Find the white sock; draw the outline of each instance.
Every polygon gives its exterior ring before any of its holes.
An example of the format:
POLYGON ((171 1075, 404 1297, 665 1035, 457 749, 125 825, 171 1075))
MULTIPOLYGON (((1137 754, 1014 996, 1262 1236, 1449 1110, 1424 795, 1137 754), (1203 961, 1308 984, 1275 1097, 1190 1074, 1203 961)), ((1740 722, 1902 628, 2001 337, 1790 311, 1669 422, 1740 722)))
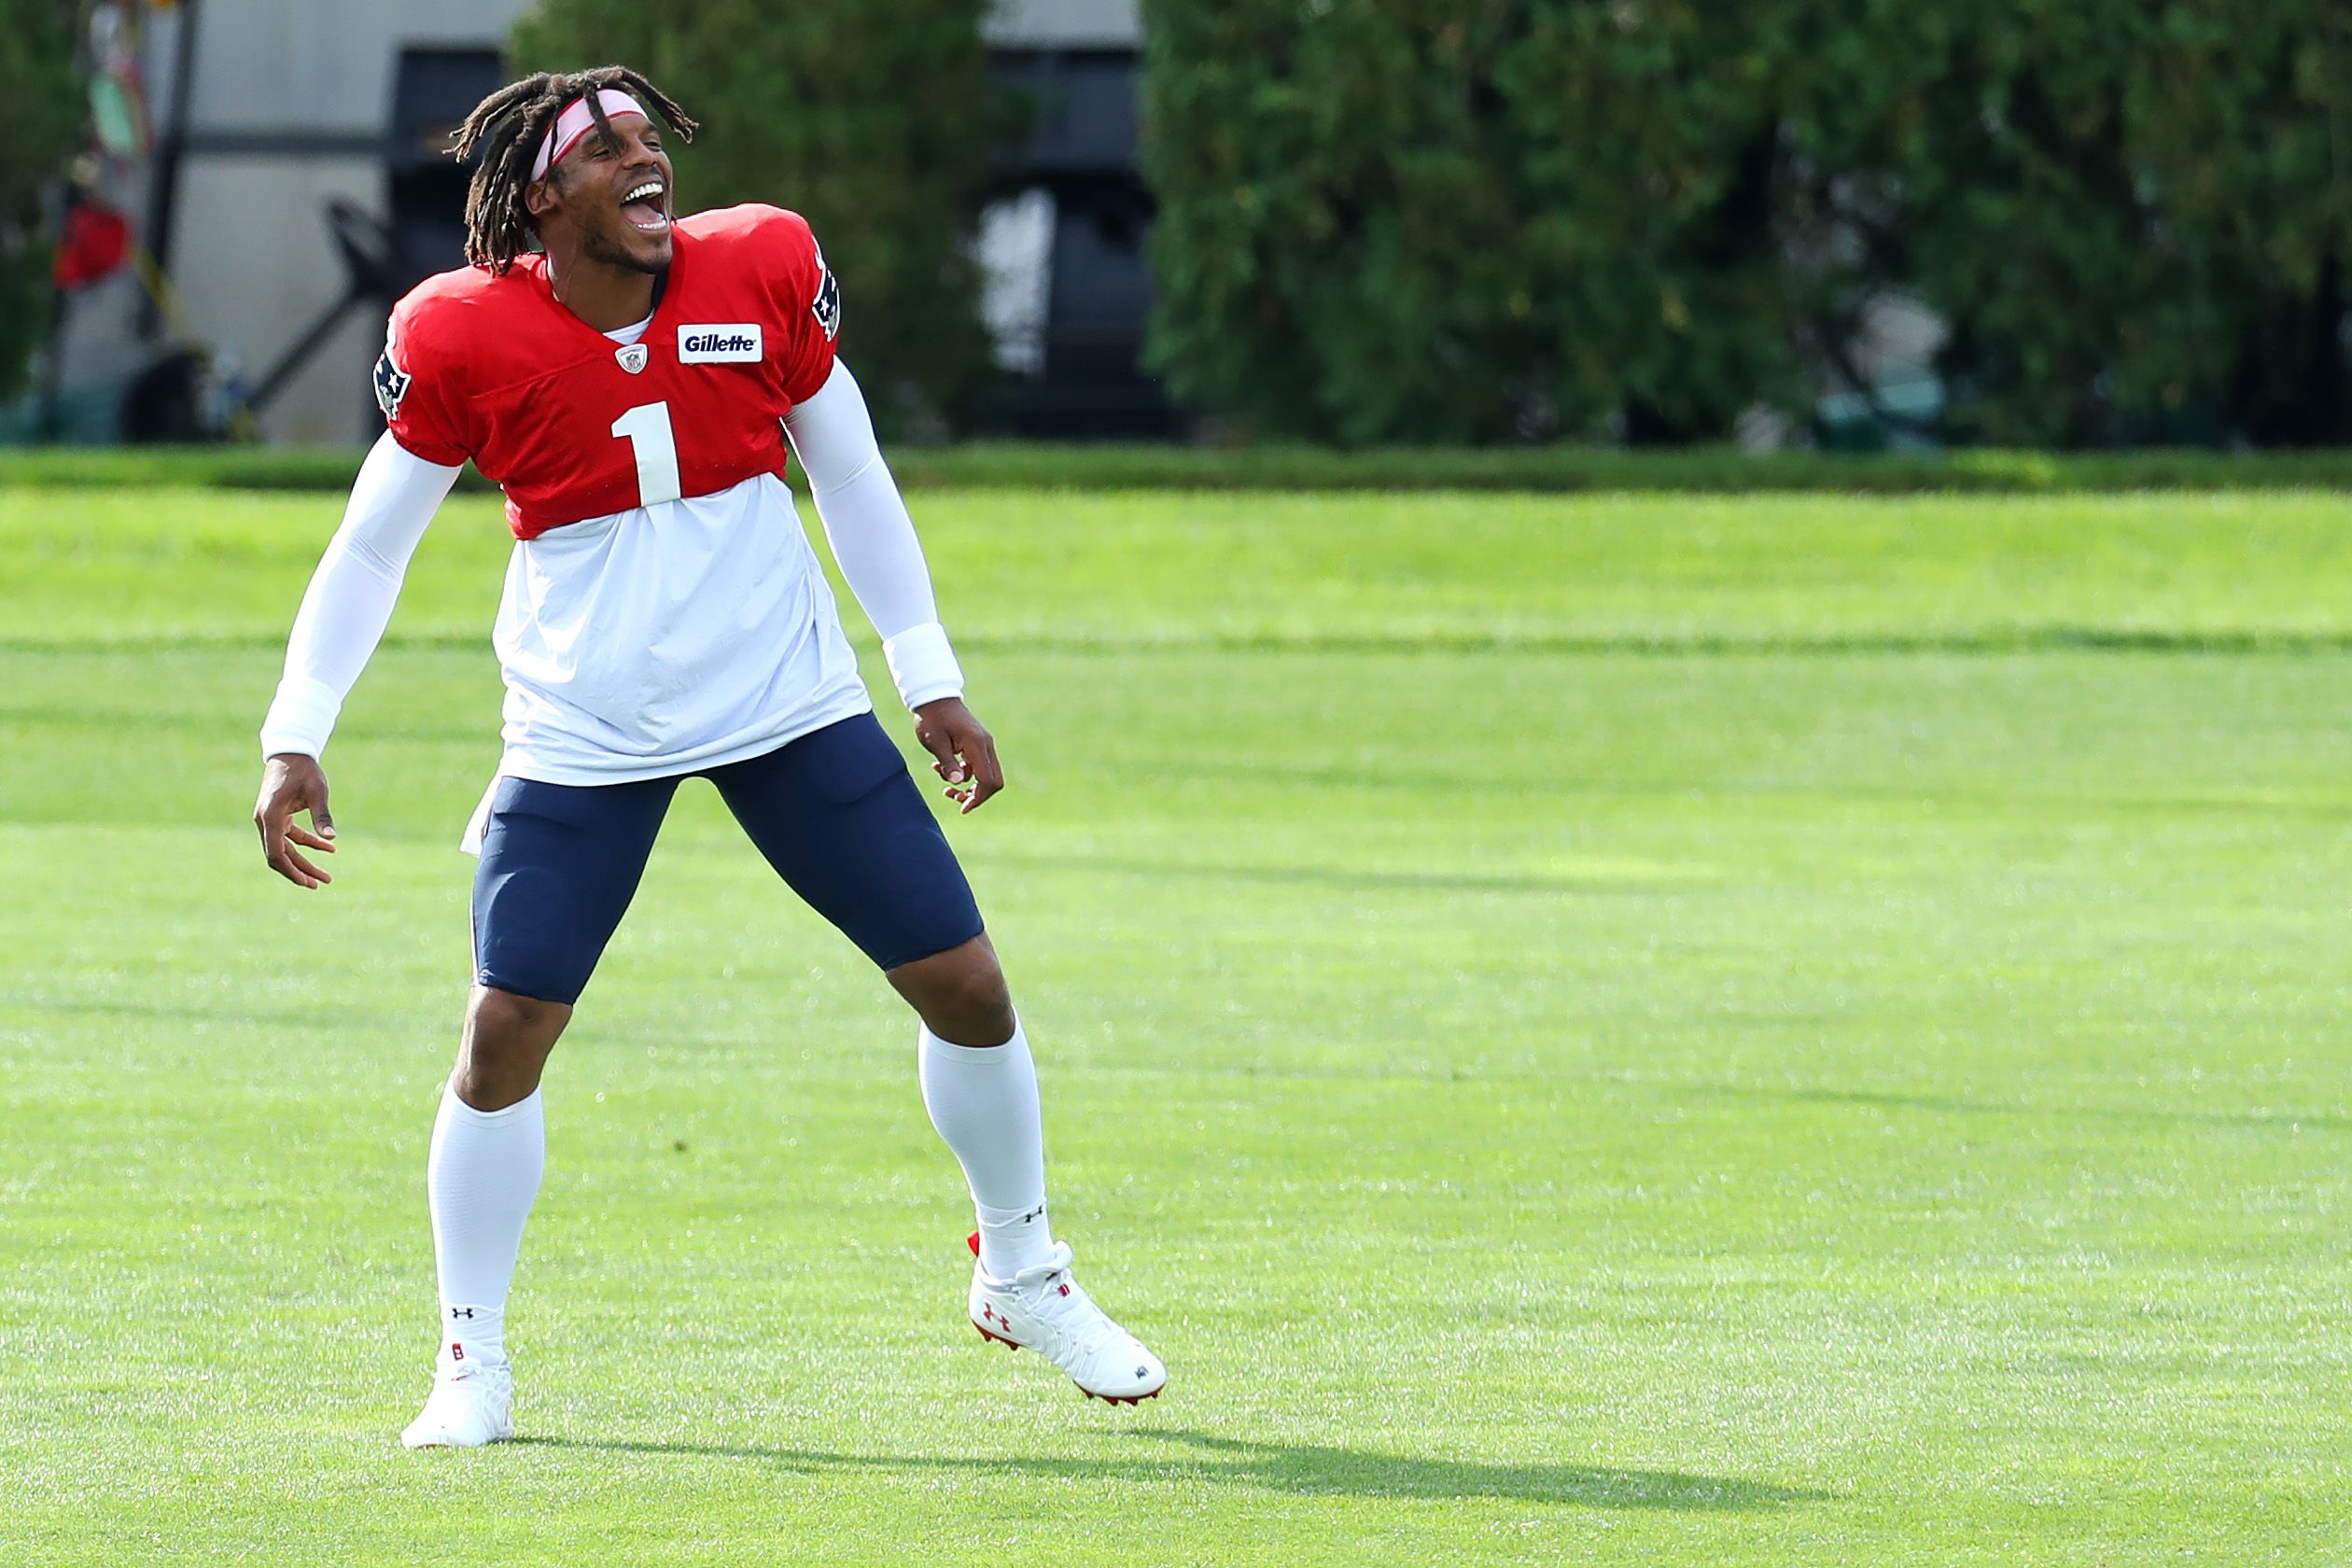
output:
POLYGON ((1024 1267, 1046 1262, 1054 1246, 1046 1212, 1040 1102, 1031 1051, 1017 1020, 1012 1037, 1001 1045, 975 1047, 951 1043, 924 1028, 920 1031, 920 1083, 925 1104, 933 1125, 960 1163, 972 1193, 979 1224, 981 1266, 990 1277, 1005 1281, 1024 1267))
POLYGON ((446 1086, 433 1130, 427 1170, 428 1194, 442 1312, 442 1353, 452 1359, 503 1359, 503 1311, 528 1214, 541 1181, 545 1153, 544 1106, 539 1091, 506 1108, 484 1113, 465 1103, 446 1086))

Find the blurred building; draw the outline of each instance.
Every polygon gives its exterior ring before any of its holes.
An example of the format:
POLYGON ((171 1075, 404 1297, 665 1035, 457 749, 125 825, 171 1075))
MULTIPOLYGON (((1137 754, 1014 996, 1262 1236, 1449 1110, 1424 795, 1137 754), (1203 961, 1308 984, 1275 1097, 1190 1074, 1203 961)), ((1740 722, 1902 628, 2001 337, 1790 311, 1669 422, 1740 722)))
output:
POLYGON ((1153 283, 1142 247, 1154 206, 1138 169, 1140 33, 1134 0, 1026 0, 1001 7, 990 29, 995 79, 1029 107, 1029 135, 999 172, 994 198, 983 212, 977 238, 988 282, 983 308, 997 340, 999 364, 1018 377, 990 422, 1016 436, 1162 436, 1180 426, 1158 384, 1139 364, 1153 283))
MULTIPOLYGON (((150 243, 165 261, 188 324, 256 381, 282 360, 355 284, 353 247, 382 236, 346 222, 343 245, 329 229, 330 204, 379 220, 391 217, 394 97, 404 57, 420 49, 470 50, 495 60, 501 35, 526 0, 199 0, 175 20, 193 26, 184 104, 172 93, 182 42, 174 24, 152 30, 148 78, 157 85, 158 178, 175 172, 169 198, 148 208, 162 225, 150 243)), ((309 443, 362 441, 380 428, 368 391, 368 370, 382 344, 386 301, 366 297, 326 329, 262 411, 262 428, 271 439, 309 443)))
MULTIPOLYGON (((458 261, 463 174, 438 153, 450 126, 503 75, 497 52, 522 0, 196 0, 151 26, 144 42, 158 141, 146 205, 187 327, 234 362, 246 385, 266 394, 259 423, 270 440, 306 443, 356 442, 378 430, 367 373, 381 344, 388 293, 458 261)), ((985 305, 1015 385, 998 423, 1029 432, 1114 433, 1168 427, 1170 416, 1155 385, 1135 368, 1150 287, 1139 243, 1150 210, 1135 169, 1137 0, 1004 0, 987 27, 999 78, 1035 104, 1030 138, 1003 173, 980 231, 990 282, 985 305)), ((86 360, 105 326, 94 318, 77 325, 86 360)))

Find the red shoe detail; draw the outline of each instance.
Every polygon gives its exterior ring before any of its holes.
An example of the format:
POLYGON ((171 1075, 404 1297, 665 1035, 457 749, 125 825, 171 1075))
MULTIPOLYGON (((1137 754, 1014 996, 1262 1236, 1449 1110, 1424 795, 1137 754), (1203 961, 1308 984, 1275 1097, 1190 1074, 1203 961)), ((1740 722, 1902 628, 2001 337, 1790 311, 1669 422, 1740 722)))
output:
POLYGON ((972 1324, 985 1339, 1005 1345, 1009 1351, 1016 1351, 1021 1348, 1015 1341, 995 1333, 975 1320, 972 1324))
POLYGON ((978 1231, 974 1231, 968 1236, 968 1245, 973 1254, 976 1258, 980 1252, 980 1239, 978 1231))
POLYGON ((1162 1390, 1156 1389, 1141 1395, 1126 1396, 1099 1394, 1079 1385, 1083 1395, 1089 1399, 1099 1399, 1114 1406, 1120 1405, 1138 1406, 1142 1399, 1156 1398, 1162 1390))

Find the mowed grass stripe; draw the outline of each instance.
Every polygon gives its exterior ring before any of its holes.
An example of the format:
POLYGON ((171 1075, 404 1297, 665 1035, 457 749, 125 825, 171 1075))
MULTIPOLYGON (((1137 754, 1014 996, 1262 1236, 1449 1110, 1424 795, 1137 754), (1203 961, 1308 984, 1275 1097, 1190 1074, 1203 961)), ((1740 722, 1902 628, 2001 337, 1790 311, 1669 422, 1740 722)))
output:
MULTIPOLYGON (((2038 498, 1781 497, 1750 500, 1610 497, 1103 495, 978 491, 927 493, 914 502, 948 622, 970 646, 1512 647, 2013 646, 2114 638, 2120 645, 2332 645, 2352 631, 2352 539, 2342 497, 2323 494, 2038 498)), ((259 647, 284 637, 296 597, 340 511, 330 498, 237 494, 0 491, 0 640, 16 649, 218 638, 259 647)), ((494 503, 469 496, 448 502, 413 564, 391 635, 413 646, 478 646, 486 638, 511 540, 494 503)))
MULTIPOLYGON (((1084 653, 1202 650, 1239 653, 1474 655, 1483 653, 1627 653, 1661 655, 1785 653, 1821 656, 1903 654, 2002 654, 2051 651, 2303 655, 2352 650, 2352 632, 2170 632, 2162 630, 2050 626, 1986 629, 1974 633, 1920 636, 1876 634, 1802 636, 1621 633, 1597 636, 1438 633, 1415 637, 1171 631, 1127 637, 1106 635, 1073 637, 978 635, 959 639, 959 651, 969 653, 1063 651, 1084 653)), ((0 653, 143 653, 196 649, 232 651, 281 649, 283 635, 133 634, 118 637, 50 637, 18 643, 0 637, 0 653)), ((413 651, 479 651, 487 642, 479 635, 392 633, 381 639, 381 649, 413 651)))

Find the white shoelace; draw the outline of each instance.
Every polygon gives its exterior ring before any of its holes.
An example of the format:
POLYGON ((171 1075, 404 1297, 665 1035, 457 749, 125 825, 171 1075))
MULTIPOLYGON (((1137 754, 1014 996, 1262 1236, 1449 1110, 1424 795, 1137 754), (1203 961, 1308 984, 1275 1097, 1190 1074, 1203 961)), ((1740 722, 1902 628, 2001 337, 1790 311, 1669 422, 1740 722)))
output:
POLYGON ((1070 1272, 1073 1253, 1067 1242, 1057 1242, 1047 1260, 1016 1272, 1012 1282, 1026 1308, 1038 1316, 1057 1323, 1090 1315, 1105 1323, 1109 1321, 1070 1272))
POLYGON ((1066 1242, 1057 1242, 1045 1261, 1016 1271, 1011 1282, 1015 1291, 1026 1294, 1049 1282, 1056 1275, 1066 1274, 1070 1269, 1073 1256, 1071 1247, 1066 1242))

